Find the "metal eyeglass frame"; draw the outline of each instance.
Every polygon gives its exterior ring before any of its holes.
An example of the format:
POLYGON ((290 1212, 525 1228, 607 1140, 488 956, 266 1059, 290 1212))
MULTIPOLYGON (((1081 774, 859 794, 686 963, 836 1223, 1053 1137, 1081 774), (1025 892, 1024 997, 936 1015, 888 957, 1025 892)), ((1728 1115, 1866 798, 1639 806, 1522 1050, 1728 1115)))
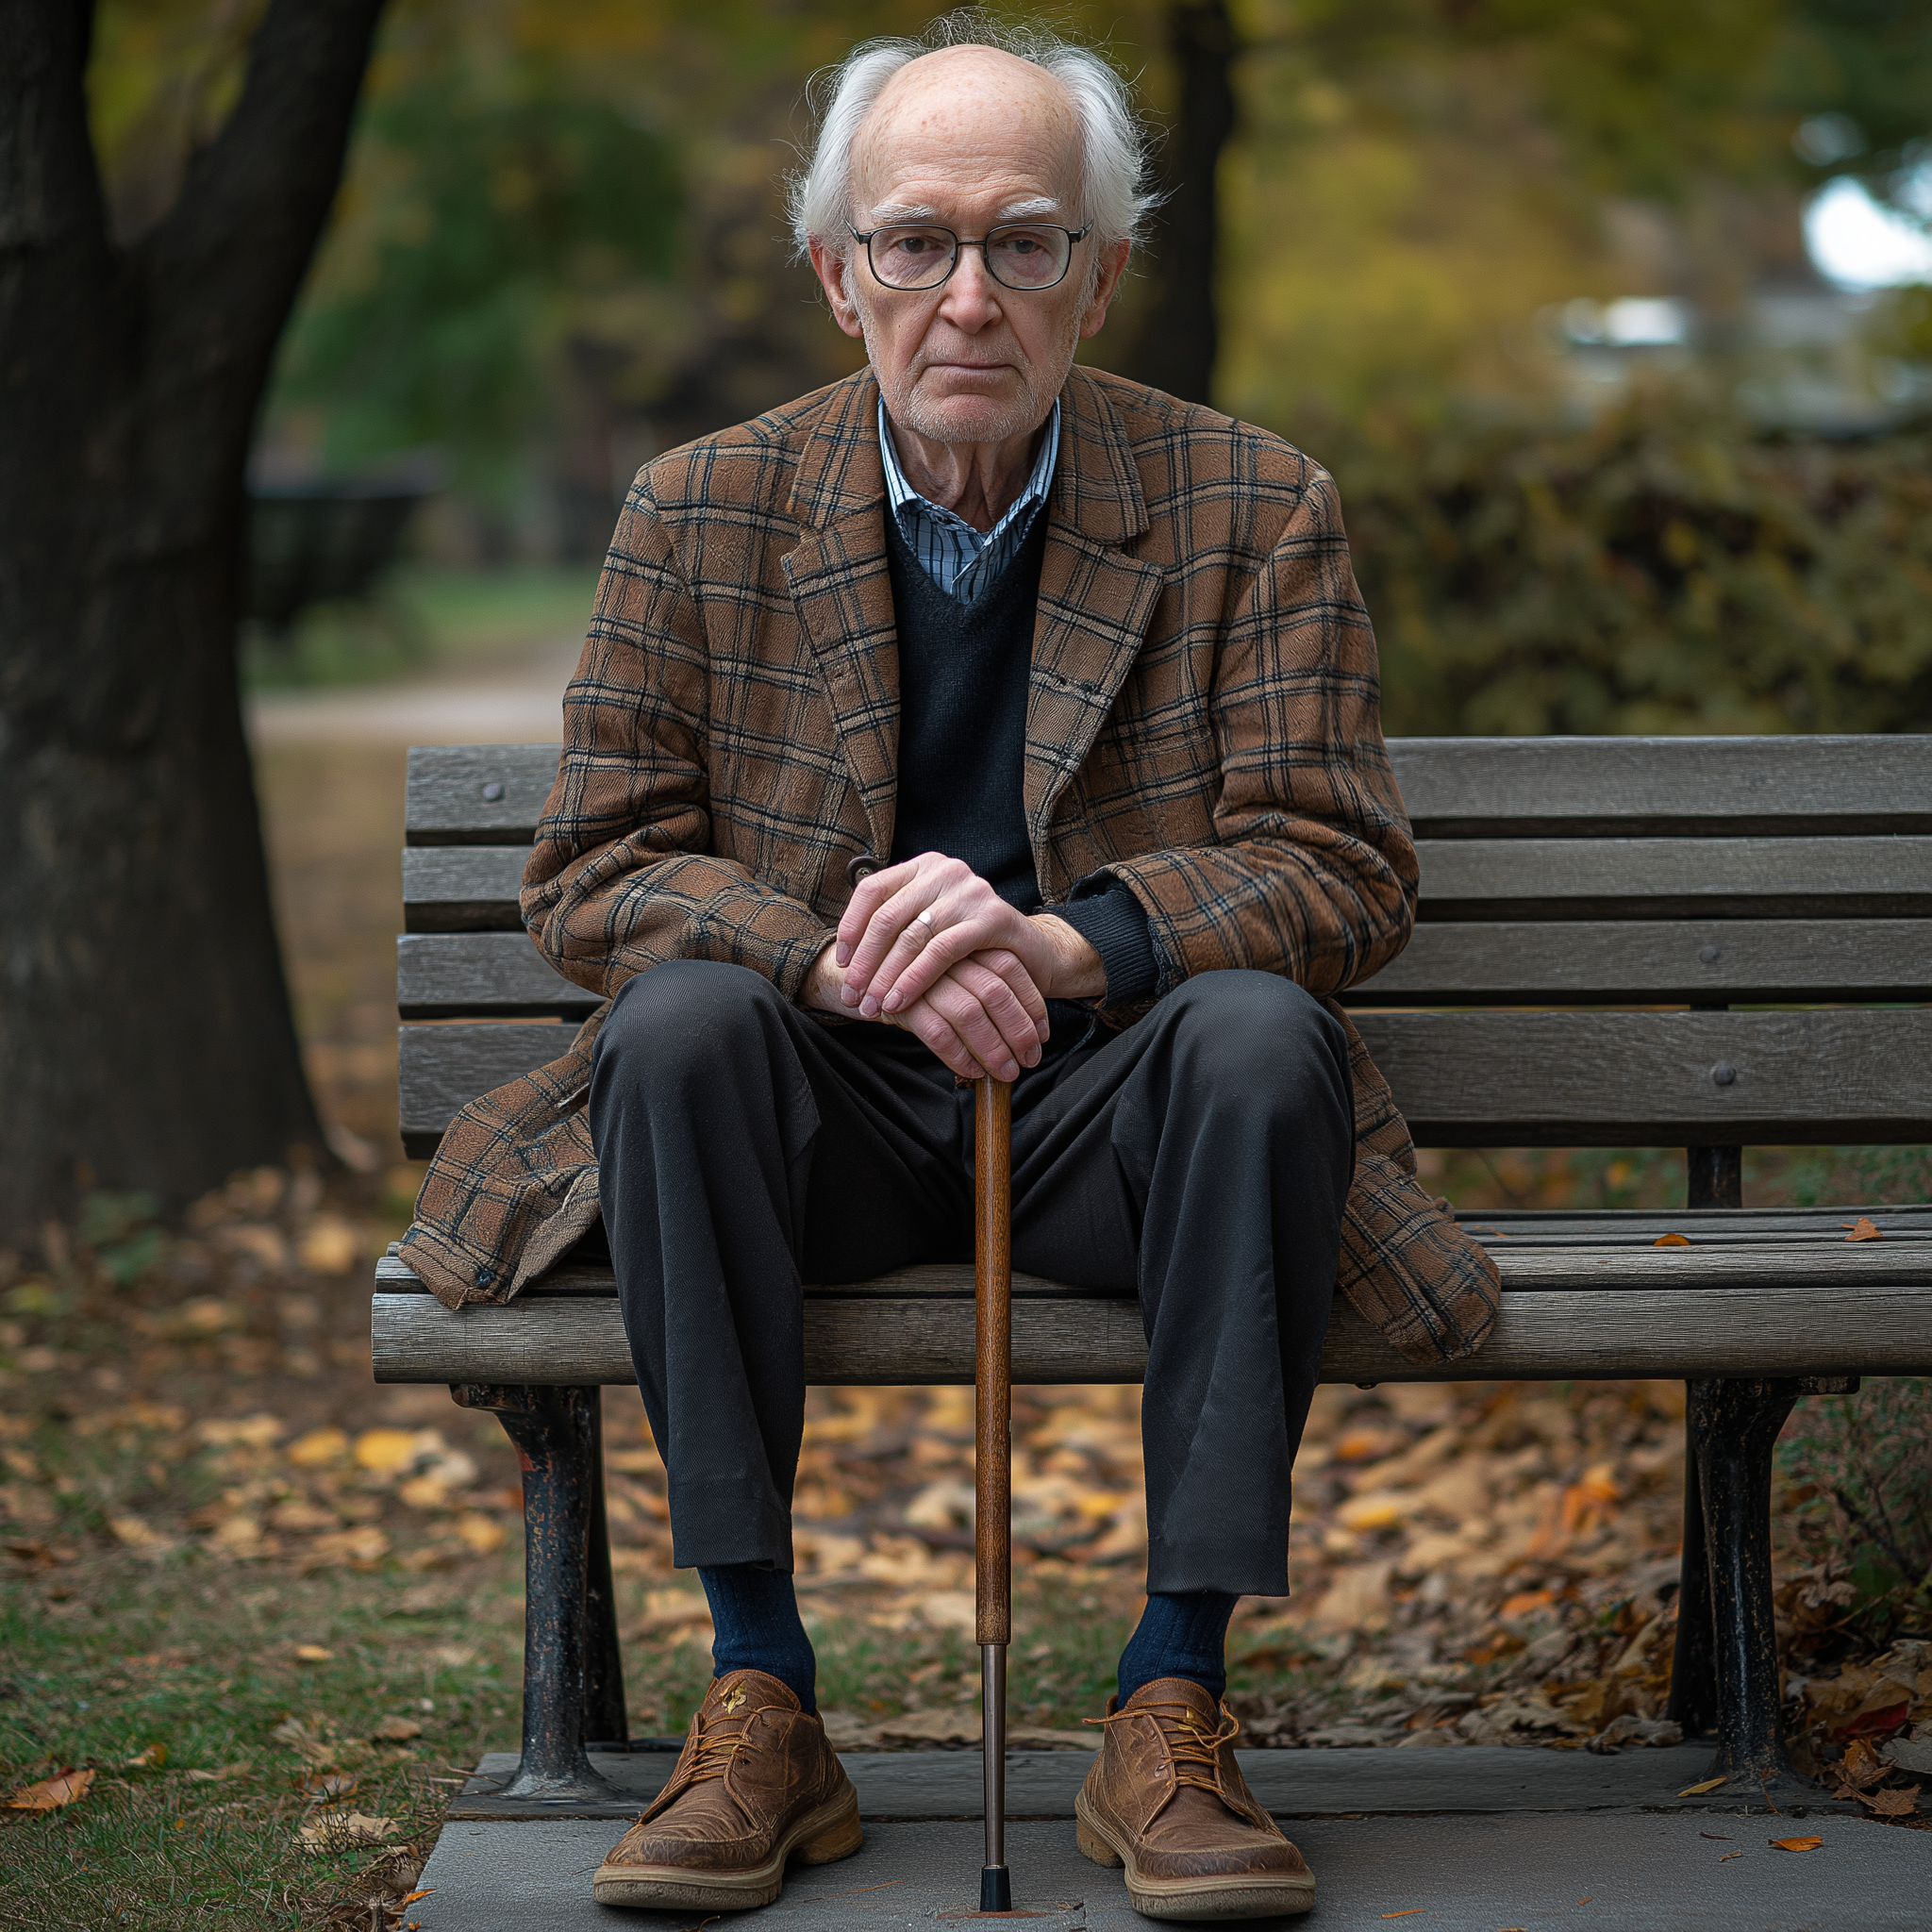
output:
POLYGON ((1091 233, 1091 223, 1075 231, 1058 224, 1020 221, 997 225, 985 238, 967 240, 942 224, 917 222, 894 223, 861 233, 848 224, 848 233, 865 248, 870 271, 879 286, 893 292, 930 292, 944 286, 956 273, 964 249, 974 247, 981 249, 990 277, 1000 287, 1015 292, 1043 292, 1061 284, 1071 268, 1073 247, 1091 233), (952 236, 954 251, 943 274, 935 281, 910 287, 891 282, 879 274, 870 249, 874 236, 893 228, 922 229, 952 236), (1053 228, 1068 237, 1068 254, 1058 275, 1050 282, 1030 285, 1008 283, 992 269, 990 251, 991 241, 1008 228, 1053 228))

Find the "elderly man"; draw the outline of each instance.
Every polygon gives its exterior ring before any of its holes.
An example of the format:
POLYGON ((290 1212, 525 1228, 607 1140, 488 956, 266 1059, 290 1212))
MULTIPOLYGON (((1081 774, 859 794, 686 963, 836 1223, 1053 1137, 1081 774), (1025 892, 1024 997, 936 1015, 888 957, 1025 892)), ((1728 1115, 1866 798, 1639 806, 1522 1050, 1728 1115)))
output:
POLYGON ((1416 1359, 1448 1359, 1477 1345, 1493 1310, 1493 1273, 1414 1184, 1407 1131, 1331 994, 1393 958, 1410 931, 1417 863, 1379 733, 1375 657, 1328 478, 1277 437, 1073 364, 1108 313, 1141 211, 1141 144, 1111 69, 1040 32, 975 45, 944 25, 924 42, 871 43, 841 69, 795 202, 799 231, 840 327, 866 342, 864 374, 647 466, 625 507, 565 715, 566 747, 525 878, 525 921, 561 973, 615 998, 571 1059, 483 1104, 446 1143, 406 1252, 446 1295, 501 1292, 563 1253, 601 1208, 639 1381, 667 1471, 675 1562, 699 1569, 715 1618, 715 1678, 668 1786, 594 1877, 605 1904, 704 1909, 775 1899, 788 1858, 837 1859, 861 1843, 856 1799, 815 1712, 813 1655, 792 1595, 790 1501, 803 1427, 802 1281, 849 1281, 971 1251, 972 1111, 958 1075, 1013 1083, 1013 1257, 1033 1274, 1138 1296, 1146 1329, 1147 1596, 1078 1807, 1080 1849, 1124 1871, 1133 1905, 1154 1917, 1238 1919, 1307 1909, 1313 1877, 1241 1779, 1224 1707, 1224 1635, 1239 1595, 1285 1593, 1291 1472, 1338 1282, 1416 1359))

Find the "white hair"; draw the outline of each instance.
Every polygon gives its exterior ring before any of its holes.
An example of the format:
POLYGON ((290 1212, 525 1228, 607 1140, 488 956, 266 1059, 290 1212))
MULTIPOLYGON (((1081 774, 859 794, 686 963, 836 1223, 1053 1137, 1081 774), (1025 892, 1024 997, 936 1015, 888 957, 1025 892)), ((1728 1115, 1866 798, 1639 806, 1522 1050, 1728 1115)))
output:
POLYGON ((1007 24, 971 8, 936 19, 919 38, 878 38, 862 42, 839 65, 820 71, 807 88, 818 126, 805 167, 788 179, 790 219, 799 255, 818 237, 842 255, 849 242, 852 152, 859 128, 891 78, 923 55, 956 46, 991 46, 1033 64, 1060 83, 1068 93, 1079 131, 1081 225, 1091 225, 1099 246, 1139 237, 1146 216, 1160 198, 1147 188, 1149 139, 1133 111, 1129 85, 1098 52, 1065 41, 1040 23, 1007 24))

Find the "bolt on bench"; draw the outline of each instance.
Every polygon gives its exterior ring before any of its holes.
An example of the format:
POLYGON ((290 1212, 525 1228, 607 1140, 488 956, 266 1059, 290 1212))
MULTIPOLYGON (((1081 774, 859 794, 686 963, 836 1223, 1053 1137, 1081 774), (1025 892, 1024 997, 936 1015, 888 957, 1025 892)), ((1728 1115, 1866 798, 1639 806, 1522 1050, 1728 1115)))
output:
MULTIPOLYGON (((1772 1444, 1800 1394, 1856 1389, 1859 1375, 1932 1373, 1932 1207, 1756 1211, 1741 1205, 1740 1153, 1747 1144, 1913 1144, 1932 1138, 1932 737, 1752 739, 1409 740, 1389 745, 1422 854, 1421 916, 1409 947, 1344 998, 1421 1146, 1683 1145, 1688 1203, 1683 1212, 1507 1212, 1479 1218, 1504 1283, 1500 1319, 1479 1356, 1432 1372, 1408 1363, 1344 1302, 1335 1307, 1322 1366, 1329 1381, 1682 1377, 1689 1385, 1685 1549, 1671 1714, 1690 1734, 1715 1733, 1719 1771, 1747 1786, 1784 1770, 1771 1589, 1769 1503, 1772 1444), (1881 1238, 1848 1243, 1844 1224, 1869 1213, 1881 1238)), ((564 1263, 510 1304, 446 1310, 394 1255, 377 1266, 373 1319, 377 1380, 449 1384, 458 1402, 496 1411, 525 1466, 527 1607, 522 1763, 500 1798, 553 1804, 611 1795, 584 1745, 626 1738, 603 1504, 597 1391, 633 1377, 609 1270, 564 1263)), ((408 1153, 425 1157, 467 1101, 557 1057, 597 999, 557 975, 523 933, 516 907, 523 862, 558 762, 555 744, 425 748, 410 753, 398 986, 403 1020, 400 1032, 401 1126, 408 1153)), ((972 1383, 973 1270, 934 1266, 806 1292, 807 1375, 821 1384, 972 1383)), ((1137 1304, 1015 1275, 1012 1352, 1015 1382, 1139 1381, 1145 1355, 1137 1304)))

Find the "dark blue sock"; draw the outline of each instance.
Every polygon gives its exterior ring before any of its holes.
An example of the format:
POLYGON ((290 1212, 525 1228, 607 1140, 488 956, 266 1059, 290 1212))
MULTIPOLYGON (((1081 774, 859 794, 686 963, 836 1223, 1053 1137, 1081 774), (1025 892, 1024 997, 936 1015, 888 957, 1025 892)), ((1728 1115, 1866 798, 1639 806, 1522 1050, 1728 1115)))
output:
POLYGON ((791 1574, 750 1563, 698 1570, 713 1618, 714 1679, 739 1669, 756 1669, 774 1677, 793 1690, 807 1714, 815 1713, 815 1654, 801 1622, 791 1574))
POLYGON ((1146 1684, 1164 1677, 1181 1677, 1204 1686, 1218 1702, 1225 1690, 1224 1645, 1226 1630, 1239 1597, 1215 1591, 1202 1591, 1149 1596, 1141 1618, 1120 1658, 1118 1669, 1118 1703, 1123 1707, 1146 1684))

